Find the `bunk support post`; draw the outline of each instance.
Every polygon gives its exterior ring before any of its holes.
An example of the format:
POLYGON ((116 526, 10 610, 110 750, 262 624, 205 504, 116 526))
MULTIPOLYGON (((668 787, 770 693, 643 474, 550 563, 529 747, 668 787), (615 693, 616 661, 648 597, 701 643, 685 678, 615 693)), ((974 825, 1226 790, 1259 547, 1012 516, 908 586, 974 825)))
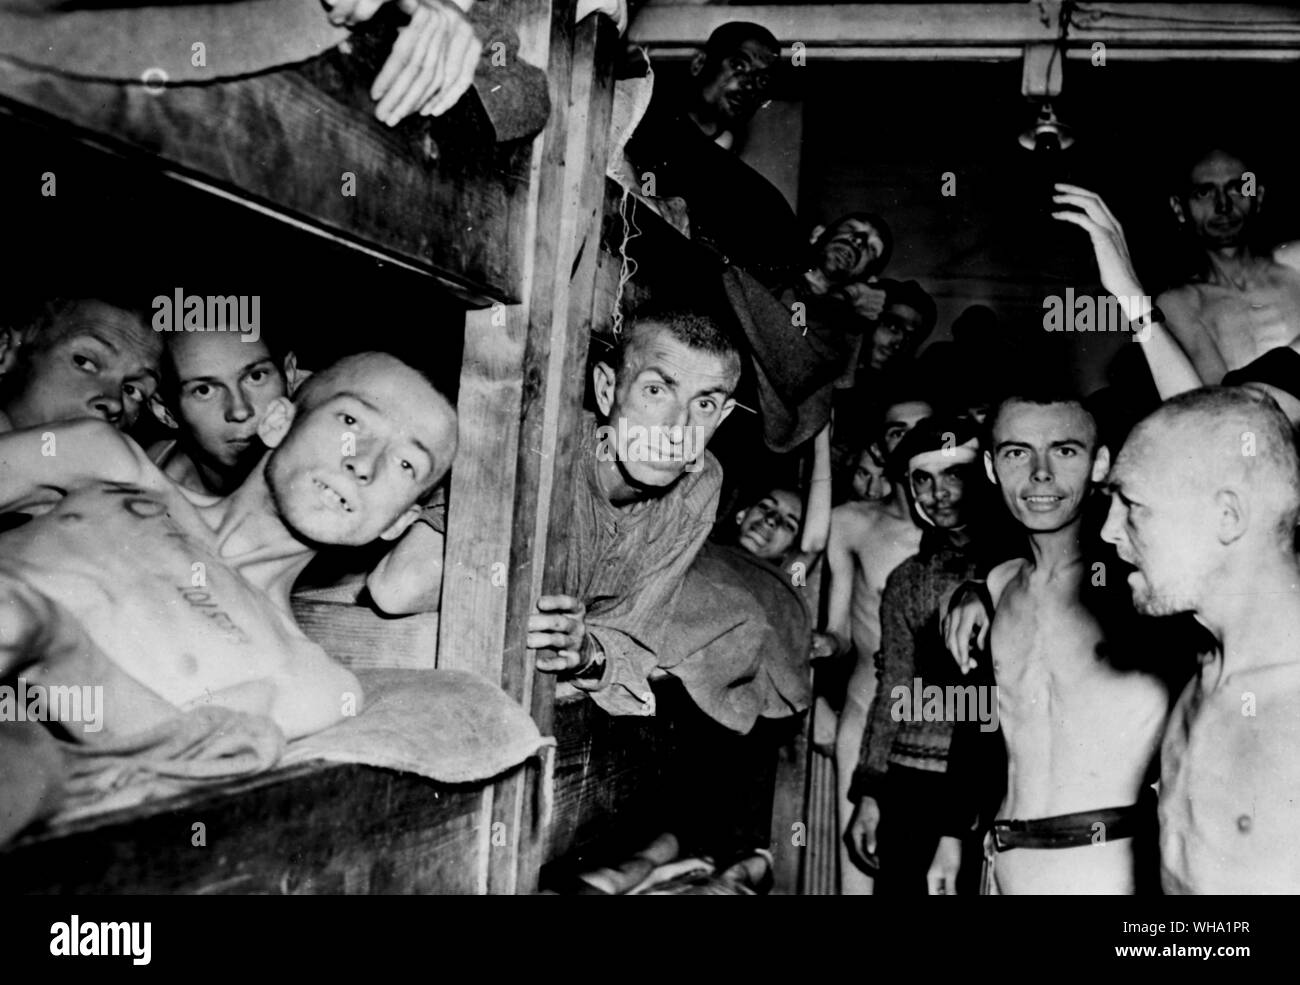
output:
MULTIPOLYGON (((580 414, 604 196, 605 149, 611 106, 616 33, 610 20, 599 14, 574 26, 574 0, 521 4, 521 57, 545 66, 551 86, 552 114, 533 156, 520 304, 468 313, 459 400, 461 449, 479 452, 460 456, 452 477, 438 666, 470 669, 498 683, 534 713, 544 734, 550 731, 554 679, 535 673, 532 653, 525 647, 527 619, 539 594, 560 591, 564 574, 564 531, 580 414)), ((535 765, 497 782, 486 809, 489 820, 482 833, 481 886, 491 893, 529 892, 535 889, 546 838, 537 809, 540 772, 535 765)))

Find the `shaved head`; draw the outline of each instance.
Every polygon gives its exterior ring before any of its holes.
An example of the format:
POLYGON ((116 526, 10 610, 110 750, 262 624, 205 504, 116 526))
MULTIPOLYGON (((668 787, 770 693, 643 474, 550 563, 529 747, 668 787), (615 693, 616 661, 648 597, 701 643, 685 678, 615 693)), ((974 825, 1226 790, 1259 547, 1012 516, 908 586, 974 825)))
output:
POLYGON ((1109 479, 1112 501, 1102 538, 1115 545, 1121 558, 1139 569, 1129 578, 1137 608, 1152 615, 1198 610, 1270 558, 1294 560, 1293 537, 1300 510, 1300 465, 1290 424, 1270 397, 1249 388, 1213 387, 1186 392, 1167 402, 1135 428, 1117 458, 1109 479))
POLYGON ((1256 390, 1238 387, 1213 387, 1194 390, 1171 399, 1138 425, 1126 446, 1133 445, 1136 452, 1152 455, 1167 469, 1165 480, 1207 494, 1228 484, 1246 489, 1276 538, 1290 548, 1294 529, 1300 516, 1300 468, 1291 424, 1273 400, 1256 390))

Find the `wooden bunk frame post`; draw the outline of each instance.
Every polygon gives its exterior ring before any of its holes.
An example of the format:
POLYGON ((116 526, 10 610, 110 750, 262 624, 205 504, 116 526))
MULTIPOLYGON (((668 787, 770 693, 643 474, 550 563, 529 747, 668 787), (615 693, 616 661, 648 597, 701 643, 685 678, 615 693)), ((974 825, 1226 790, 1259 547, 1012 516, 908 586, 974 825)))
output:
MULTIPOLYGON (((552 116, 534 150, 521 304, 468 313, 459 400, 461 449, 480 453, 460 455, 452 476, 438 666, 470 669, 494 681, 531 710, 544 734, 551 730, 554 678, 535 673, 533 655, 525 646, 527 620, 539 595, 559 592, 565 575, 565 532, 580 420, 604 198, 604 180, 617 34, 609 18, 597 14, 574 26, 574 0, 532 3, 520 25, 521 57, 545 66, 551 86, 552 116), (536 45, 544 28, 550 52, 536 45)), ((484 809, 482 889, 493 894, 534 891, 547 839, 537 809, 540 770, 532 766, 498 783, 484 809)))

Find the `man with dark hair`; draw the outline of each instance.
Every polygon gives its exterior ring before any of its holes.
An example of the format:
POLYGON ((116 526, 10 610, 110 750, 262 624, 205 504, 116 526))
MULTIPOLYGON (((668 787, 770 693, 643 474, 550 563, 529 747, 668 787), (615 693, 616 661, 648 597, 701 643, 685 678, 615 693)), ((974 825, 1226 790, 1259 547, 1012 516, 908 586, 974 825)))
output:
MULTIPOLYGON (((1107 594, 1107 561, 1085 525, 1090 495, 1109 469, 1109 450, 1098 442, 1097 422, 1077 398, 1048 391, 1005 398, 990 417, 991 445, 984 453, 985 466, 1013 519, 1028 536, 1029 555, 1000 563, 988 573, 987 592, 992 621, 988 636, 999 718, 1007 747, 1006 793, 985 843, 984 891, 1002 894, 1127 894, 1145 888, 1143 862, 1152 857, 1154 818, 1150 793, 1157 747, 1169 707, 1168 685, 1142 663, 1146 635, 1136 633, 1127 604, 1113 605, 1107 594)), ((964 808, 951 813, 930 874, 932 892, 953 892, 965 837, 978 810, 967 795, 964 808)), ((969 732, 958 738, 957 762, 969 762, 960 749, 969 732)), ((953 773, 965 775, 970 792, 970 769, 959 765, 953 773)))
POLYGON ((706 445, 731 411, 742 365, 734 343, 716 323, 702 315, 674 311, 640 312, 633 316, 615 351, 592 368, 598 416, 584 415, 569 537, 566 594, 541 597, 529 622, 528 647, 556 651, 537 660, 540 670, 568 674, 572 683, 612 714, 653 714, 655 705, 649 681, 659 670, 667 614, 673 611, 688 568, 716 521, 722 471, 706 445))
POLYGON ((781 46, 769 31, 754 23, 734 22, 720 26, 690 64, 688 77, 678 92, 658 84, 648 110, 625 148, 642 193, 653 198, 681 198, 687 203, 691 238, 719 253, 723 264, 736 264, 749 270, 766 283, 783 276, 798 257, 799 229, 790 205, 770 183, 735 155, 735 141, 772 89, 781 46))
POLYGON ((937 323, 937 310, 933 300, 915 280, 902 282, 882 278, 869 285, 876 292, 883 292, 875 322, 866 322, 857 357, 852 386, 841 385, 834 397, 835 426, 832 441, 834 466, 842 471, 847 465, 851 454, 872 439, 867 430, 883 411, 879 395, 889 389, 887 382, 906 366, 937 323))
POLYGON ((174 481, 194 491, 224 495, 241 485, 266 450, 256 436, 261 419, 274 399, 291 395, 299 377, 296 358, 291 351, 283 364, 275 358, 266 340, 228 331, 169 333, 161 363, 162 384, 153 408, 160 422, 177 433, 175 438, 157 442, 148 451, 150 459, 174 481))
POLYGON ((161 339, 146 326, 141 314, 95 298, 53 300, 26 324, 0 327, 0 432, 81 418, 99 418, 126 432, 134 425, 144 407, 152 401, 158 386, 161 339))
POLYGON ((1180 227, 1195 239, 1204 265, 1192 282, 1167 290, 1155 302, 1167 319, 1169 329, 1190 358, 1202 382, 1217 385, 1228 371, 1240 369, 1270 350, 1287 346, 1300 335, 1300 244, 1290 244, 1260 254, 1255 238, 1266 192, 1261 176, 1241 156, 1217 147, 1200 156, 1181 179, 1181 186, 1168 202, 1180 227))
POLYGON ((875 894, 924 895, 926 872, 942 831, 935 805, 943 801, 947 785, 947 758, 954 722, 942 716, 912 714, 928 700, 924 689, 956 680, 956 671, 937 644, 935 626, 951 592, 978 569, 982 520, 977 472, 978 439, 971 424, 956 418, 931 418, 913 427, 892 453, 917 516, 927 525, 917 554, 900 563, 888 577, 881 603, 881 640, 876 662, 880 678, 862 735, 860 754, 847 796, 856 805, 844 836, 854 862, 875 874, 875 894))
POLYGON ((1203 388, 1175 396, 1136 427, 1122 449, 1110 476, 1111 508, 1101 535, 1136 569, 1128 578, 1134 603, 1145 614, 1191 612, 1217 641, 1176 703, 1162 746, 1159 811, 1162 882, 1166 893, 1300 893, 1300 758, 1297 754, 1297 725, 1300 715, 1300 571, 1292 540, 1300 513, 1300 468, 1291 427, 1271 399, 1244 388, 1203 388))
MULTIPOLYGON (((922 533, 909 504, 906 478, 891 455, 910 430, 933 415, 932 405, 914 393, 900 392, 887 406, 872 446, 887 464, 887 476, 892 485, 892 495, 878 502, 849 502, 833 509, 827 551, 830 579, 826 629, 815 637, 814 656, 848 658, 852 660, 835 738, 840 833, 847 830, 851 779, 858 763, 864 728, 877 685, 875 658, 881 639, 880 604, 887 580, 896 567, 921 547, 922 533)), ((867 895, 871 889, 871 879, 853 866, 846 847, 842 848, 841 895, 867 895)))

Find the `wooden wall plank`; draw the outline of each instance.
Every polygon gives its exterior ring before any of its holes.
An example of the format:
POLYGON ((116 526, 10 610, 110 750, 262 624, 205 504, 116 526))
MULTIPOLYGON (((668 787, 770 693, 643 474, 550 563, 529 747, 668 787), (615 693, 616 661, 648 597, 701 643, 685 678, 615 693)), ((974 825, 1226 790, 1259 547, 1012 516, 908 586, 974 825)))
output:
POLYGON ((192 794, 126 810, 25 837, 0 851, 0 866, 8 892, 66 894, 164 893, 241 894, 427 893, 462 894, 482 892, 478 872, 465 861, 476 853, 484 821, 482 806, 487 786, 438 784, 421 777, 365 767, 305 764, 250 779, 210 785, 192 794), (204 845, 194 845, 195 823, 203 823, 204 845))
POLYGON ((351 244, 366 247, 435 276, 446 289, 475 304, 517 300, 522 282, 523 233, 531 148, 527 141, 496 145, 477 101, 465 99, 443 119, 410 118, 392 130, 374 119, 367 89, 387 49, 358 37, 350 52, 335 49, 302 65, 218 84, 174 87, 153 95, 145 87, 70 78, 0 59, 0 110, 34 118, 142 162, 232 196, 235 200, 351 244), (355 195, 344 194, 344 173, 355 175, 355 195))

